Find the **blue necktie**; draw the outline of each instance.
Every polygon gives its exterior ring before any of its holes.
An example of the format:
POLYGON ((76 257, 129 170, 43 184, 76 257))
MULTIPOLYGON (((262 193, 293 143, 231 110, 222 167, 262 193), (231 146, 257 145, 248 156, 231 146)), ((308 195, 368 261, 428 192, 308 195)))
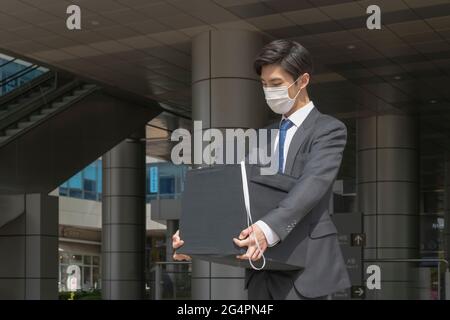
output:
POLYGON ((292 127, 293 126, 293 122, 288 119, 283 119, 281 122, 280 126, 279 135, 279 172, 281 173, 283 172, 284 154, 284 147, 286 136, 288 129, 292 127))

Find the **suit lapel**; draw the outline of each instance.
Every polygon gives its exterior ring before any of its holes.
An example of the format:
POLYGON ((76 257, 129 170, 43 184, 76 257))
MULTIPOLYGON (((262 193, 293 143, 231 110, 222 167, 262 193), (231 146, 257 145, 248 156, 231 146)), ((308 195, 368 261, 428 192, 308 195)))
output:
POLYGON ((294 135, 289 146, 286 162, 284 173, 291 174, 291 172, 295 158, 300 148, 312 127, 320 113, 315 106, 314 107, 297 130, 294 135))

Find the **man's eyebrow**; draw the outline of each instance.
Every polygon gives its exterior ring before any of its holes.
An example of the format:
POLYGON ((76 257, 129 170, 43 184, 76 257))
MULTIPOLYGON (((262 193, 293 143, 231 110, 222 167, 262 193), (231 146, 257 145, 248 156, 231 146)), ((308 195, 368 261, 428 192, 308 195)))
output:
MULTIPOLYGON (((279 81, 283 81, 283 79, 278 77, 274 77, 276 78, 272 78, 268 80, 268 82, 279 81)), ((260 76, 260 80, 265 82, 266 80, 261 77, 260 76)))

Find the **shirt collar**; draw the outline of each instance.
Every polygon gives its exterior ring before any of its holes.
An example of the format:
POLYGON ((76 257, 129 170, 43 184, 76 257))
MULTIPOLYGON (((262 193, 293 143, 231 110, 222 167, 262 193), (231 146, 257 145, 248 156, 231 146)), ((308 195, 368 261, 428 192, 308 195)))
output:
MULTIPOLYGON (((304 106, 296 111, 287 118, 292 121, 295 126, 298 127, 300 126, 314 107, 314 105, 312 101, 310 101, 304 106)), ((283 115, 281 120, 285 119, 286 117, 283 115)))

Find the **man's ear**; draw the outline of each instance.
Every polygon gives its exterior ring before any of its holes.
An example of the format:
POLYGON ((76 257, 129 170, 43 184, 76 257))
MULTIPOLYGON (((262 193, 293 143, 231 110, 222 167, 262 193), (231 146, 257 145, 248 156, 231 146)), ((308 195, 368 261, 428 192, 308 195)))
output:
POLYGON ((302 75, 300 79, 300 88, 302 89, 306 88, 309 83, 310 79, 310 75, 307 73, 306 73, 302 75))

